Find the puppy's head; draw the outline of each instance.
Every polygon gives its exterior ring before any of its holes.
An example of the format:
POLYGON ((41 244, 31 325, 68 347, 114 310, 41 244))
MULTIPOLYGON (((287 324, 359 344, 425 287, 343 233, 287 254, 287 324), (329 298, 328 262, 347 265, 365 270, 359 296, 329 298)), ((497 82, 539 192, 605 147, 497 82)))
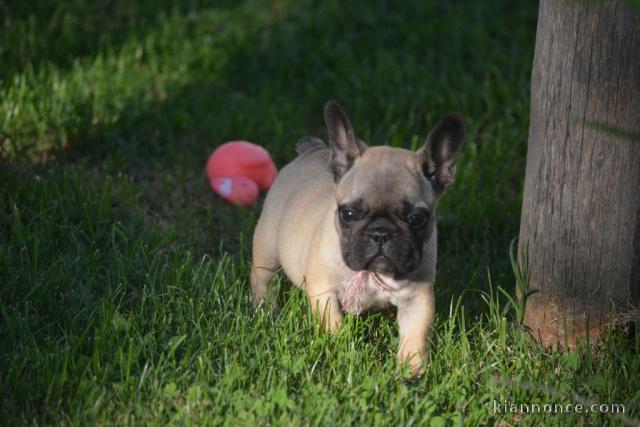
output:
POLYGON ((424 244, 435 230, 435 213, 437 202, 447 186, 454 181, 456 159, 463 141, 464 129, 462 119, 454 114, 446 116, 436 125, 427 138, 425 144, 416 152, 403 149, 381 146, 368 148, 356 138, 349 119, 338 104, 330 101, 325 107, 325 120, 329 133, 331 145, 330 167, 336 182, 337 207, 335 220, 340 238, 341 254, 346 265, 354 271, 365 270, 388 274, 400 279, 420 266, 424 244))

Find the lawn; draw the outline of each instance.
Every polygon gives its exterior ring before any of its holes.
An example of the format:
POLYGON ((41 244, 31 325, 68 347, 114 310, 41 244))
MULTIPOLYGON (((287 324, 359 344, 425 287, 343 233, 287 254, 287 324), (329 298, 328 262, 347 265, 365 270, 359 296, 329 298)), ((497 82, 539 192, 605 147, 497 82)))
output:
POLYGON ((548 352, 538 346, 518 324, 519 308, 510 302, 515 283, 508 248, 518 233, 528 127, 529 87, 537 13, 536 2, 476 1, 175 1, 0 1, 0 339, 0 424, 143 425, 472 425, 637 424, 640 417, 640 339, 615 332, 596 351, 548 352), (397 329, 391 312, 348 318, 338 335, 325 335, 312 320, 305 296, 283 278, 274 284, 282 307, 279 317, 252 308, 248 280, 251 235, 261 206, 238 208, 227 205, 210 191, 204 172, 207 157, 216 146, 230 139, 247 139, 268 147, 279 168, 295 157, 294 143, 305 134, 326 138, 321 109, 328 99, 338 100, 349 113, 358 136, 369 143, 417 148, 440 117, 455 110, 466 119, 467 133, 456 180, 439 206, 439 262, 436 286, 437 315, 430 363, 421 379, 412 379, 396 366, 397 329), (495 409, 497 404, 624 404, 625 414, 525 414, 495 409))

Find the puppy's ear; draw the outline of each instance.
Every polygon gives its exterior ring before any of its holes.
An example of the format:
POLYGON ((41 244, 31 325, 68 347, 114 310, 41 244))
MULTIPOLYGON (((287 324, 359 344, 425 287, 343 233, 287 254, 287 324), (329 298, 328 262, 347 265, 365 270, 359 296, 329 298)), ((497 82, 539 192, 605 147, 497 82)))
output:
POLYGON ((353 164, 355 160, 366 148, 365 144, 360 144, 355 135, 351 124, 347 116, 341 107, 333 101, 329 101, 325 106, 324 111, 324 116, 330 139, 331 152, 330 167, 336 181, 337 182, 342 176, 353 164))
POLYGON ((427 138, 425 145, 419 149, 417 153, 422 162, 422 166, 424 174, 431 183, 436 192, 442 193, 446 187, 453 183, 455 177, 456 167, 456 160, 464 139, 464 123, 462 118, 456 114, 451 114, 444 117, 433 129, 427 138))

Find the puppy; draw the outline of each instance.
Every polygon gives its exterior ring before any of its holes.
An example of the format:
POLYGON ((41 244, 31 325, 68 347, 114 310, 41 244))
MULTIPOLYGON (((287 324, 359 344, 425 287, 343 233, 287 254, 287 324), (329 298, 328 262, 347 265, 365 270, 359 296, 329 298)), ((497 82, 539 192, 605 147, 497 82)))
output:
POLYGON ((306 291, 313 311, 328 331, 336 331, 347 311, 355 314, 392 305, 396 306, 400 340, 397 356, 400 363, 408 363, 415 374, 419 373, 428 355, 428 344, 434 319, 434 285, 437 251, 436 209, 439 198, 454 179, 457 156, 463 143, 464 127, 462 119, 453 113, 437 123, 418 152, 384 146, 368 147, 357 139, 348 117, 338 104, 329 101, 325 107, 324 116, 330 139, 330 147, 317 138, 305 138, 297 144, 298 157, 282 169, 267 196, 254 234, 251 285, 255 306, 263 301, 268 282, 280 266, 292 282, 306 291))

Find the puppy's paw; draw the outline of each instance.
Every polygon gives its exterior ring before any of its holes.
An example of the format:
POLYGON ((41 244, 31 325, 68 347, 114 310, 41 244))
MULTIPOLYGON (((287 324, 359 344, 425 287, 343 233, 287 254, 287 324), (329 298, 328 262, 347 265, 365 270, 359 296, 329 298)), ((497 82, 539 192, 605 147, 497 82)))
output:
POLYGON ((405 369, 411 377, 416 378, 420 377, 424 374, 427 362, 427 358, 424 352, 415 352, 411 353, 407 352, 398 353, 398 361, 400 369, 404 371, 405 369))
POLYGON ((280 307, 276 297, 267 295, 267 297, 260 300, 253 298, 253 307, 256 312, 263 310, 269 312, 270 310, 271 315, 275 318, 279 317, 280 311, 280 307))
POLYGON ((338 307, 339 307, 337 300, 334 296, 323 294, 319 297, 315 296, 310 296, 310 305, 313 313, 325 332, 333 333, 337 333, 343 320, 343 314, 338 307))
POLYGON ((340 329, 341 321, 340 319, 334 320, 329 319, 325 319, 323 322, 323 327, 326 333, 336 334, 338 333, 340 329))

